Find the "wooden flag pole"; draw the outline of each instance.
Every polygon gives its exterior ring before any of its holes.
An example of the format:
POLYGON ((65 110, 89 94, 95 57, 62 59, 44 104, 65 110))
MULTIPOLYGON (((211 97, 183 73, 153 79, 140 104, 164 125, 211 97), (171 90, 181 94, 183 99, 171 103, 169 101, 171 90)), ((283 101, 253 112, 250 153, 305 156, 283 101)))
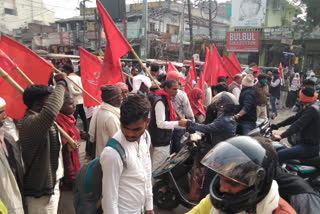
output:
POLYGON ((144 65, 141 60, 136 53, 132 47, 131 50, 131 51, 135 58, 136 58, 143 69, 148 75, 157 88, 160 89, 160 87, 157 82, 153 77, 146 67, 144 65))
POLYGON ((25 74, 17 65, 16 70, 30 85, 33 84, 32 80, 26 75, 25 74))
MULTIPOLYGON (((13 86, 20 94, 23 94, 24 90, 11 76, 0 67, 0 76, 4 77, 2 78, 9 82, 9 84, 13 86)), ((74 141, 74 139, 67 134, 56 122, 54 122, 63 137, 67 139, 68 142, 72 149, 76 149, 78 148, 78 144, 74 141)), ((26 76, 20 69, 20 71, 24 74, 23 77, 26 76)), ((31 82, 31 84, 33 84, 31 80, 29 79, 31 82)))
POLYGON ((131 79, 135 78, 130 74, 124 73, 126 72, 122 72, 122 74, 130 78, 131 79))
MULTIPOLYGON (((84 89, 71 79, 72 78, 67 77, 67 78, 70 82, 81 90, 88 96, 93 100, 99 104, 101 104, 101 102, 99 101, 84 89)), ((58 69, 54 67, 53 68, 57 73, 61 73, 63 72, 58 69)))
POLYGON ((119 58, 120 72, 121 78, 123 83, 125 83, 125 77, 124 79, 122 68, 120 59, 119 58))

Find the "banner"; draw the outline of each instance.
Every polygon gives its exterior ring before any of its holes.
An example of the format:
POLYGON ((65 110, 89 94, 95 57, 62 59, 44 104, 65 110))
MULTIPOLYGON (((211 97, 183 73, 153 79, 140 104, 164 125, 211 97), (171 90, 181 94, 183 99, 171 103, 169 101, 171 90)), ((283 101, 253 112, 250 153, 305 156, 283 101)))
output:
POLYGON ((232 7, 231 26, 234 27, 263 27, 265 24, 266 10, 267 4, 267 0, 233 0, 232 3, 232 7))
POLYGON ((241 32, 228 32, 227 35, 227 50, 231 52, 231 51, 236 52, 258 52, 259 50, 259 32, 249 31, 243 31, 241 32))

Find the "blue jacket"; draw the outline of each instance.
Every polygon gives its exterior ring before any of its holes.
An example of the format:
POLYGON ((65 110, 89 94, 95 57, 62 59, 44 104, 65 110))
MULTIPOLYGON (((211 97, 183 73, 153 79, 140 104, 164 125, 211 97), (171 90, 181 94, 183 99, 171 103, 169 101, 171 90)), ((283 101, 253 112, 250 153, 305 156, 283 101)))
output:
POLYGON ((211 142, 212 146, 216 145, 216 144, 229 138, 235 136, 237 124, 232 114, 230 113, 219 115, 212 123, 204 125, 203 124, 199 124, 189 121, 187 123, 187 130, 192 130, 201 132, 212 135, 211 136, 211 142))
POLYGON ((256 122, 257 118, 256 109, 256 93, 254 88, 252 87, 242 88, 239 99, 240 109, 241 110, 243 110, 247 113, 238 119, 241 121, 247 121, 256 122))

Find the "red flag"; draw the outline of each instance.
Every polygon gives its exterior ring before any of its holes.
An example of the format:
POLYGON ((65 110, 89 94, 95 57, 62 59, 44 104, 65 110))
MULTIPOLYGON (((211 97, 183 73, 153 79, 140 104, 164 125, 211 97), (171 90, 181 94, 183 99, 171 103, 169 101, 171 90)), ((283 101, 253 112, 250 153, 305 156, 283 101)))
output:
POLYGON ((186 81, 183 76, 170 61, 168 64, 168 67, 167 72, 166 79, 173 79, 181 83, 182 86, 184 87, 186 83, 186 81))
POLYGON ((238 70, 240 72, 242 72, 243 69, 242 69, 241 65, 238 60, 234 53, 235 52, 231 52, 230 56, 229 57, 229 58, 231 61, 235 66, 238 70))
POLYGON ((194 79, 196 82, 196 76, 197 78, 195 65, 194 60, 193 56, 190 64, 190 66, 189 70, 186 80, 185 91, 188 96, 190 94, 193 87, 192 88, 192 83, 194 79))
POLYGON ((178 71, 174 65, 170 62, 168 64, 167 73, 171 72, 172 71, 177 71, 178 73, 178 71))
MULTIPOLYGON (((45 60, 23 45, 3 34, 2 35, 0 45, 0 49, 18 66, 34 83, 47 85, 53 67, 50 63, 45 60)), ((22 96, 6 81, 2 84, 0 84, 0 96, 6 100, 7 104, 6 112, 9 117, 16 119, 20 119, 23 115, 25 111, 26 107, 23 103, 22 96)), ((22 78, 15 70, 6 70, 11 77, 23 88, 24 88, 30 84, 22 78)))
POLYGON ((232 81, 236 74, 240 74, 240 72, 238 70, 228 57, 224 54, 223 55, 223 62, 225 71, 228 73, 229 77, 228 83, 227 83, 228 85, 231 84, 232 81))
POLYGON ((212 78, 213 72, 213 64, 211 60, 212 52, 212 48, 211 43, 209 47, 210 48, 206 47, 206 52, 204 68, 203 73, 204 71, 204 79, 211 87, 213 80, 212 81, 213 76, 212 78))
POLYGON ((130 45, 118 29, 110 16, 99 0, 96 1, 98 11, 99 13, 104 30, 107 42, 105 49, 105 52, 103 64, 103 71, 102 69, 100 80, 103 81, 107 80, 107 84, 114 84, 121 81, 121 73, 122 71, 120 62, 120 58, 130 50, 132 49, 130 45))
POLYGON ((256 76, 260 74, 261 71, 259 67, 255 64, 256 65, 254 65, 251 67, 252 73, 257 72, 256 75, 256 76))
POLYGON ((283 68, 281 61, 278 67, 279 73, 279 77, 282 77, 282 74, 283 68))
POLYGON ((225 70, 223 64, 222 59, 214 45, 212 45, 212 48, 210 52, 211 53, 209 56, 208 64, 206 67, 205 76, 205 80, 208 84, 210 86, 217 83, 217 80, 219 76, 228 76, 228 74, 225 70))
MULTIPOLYGON (((79 47, 80 60, 81 74, 81 79, 83 87, 90 94, 98 100, 101 101, 101 93, 100 88, 102 84, 101 85, 100 77, 103 63, 101 59, 100 59, 95 55, 87 51, 83 48, 79 47)), ((83 92, 84 106, 87 106, 86 107, 99 105, 98 103, 93 100, 88 96, 84 93, 83 92)))
POLYGON ((205 83, 204 74, 205 76, 204 72, 201 72, 199 79, 196 85, 195 84, 195 89, 196 87, 202 90, 202 101, 206 100, 205 99, 205 92, 204 94, 205 87, 205 83))
MULTIPOLYGON (((17 65, 0 49, 0 67, 6 71, 8 72, 16 69, 17 65)), ((4 79, 0 79, 1 82, 4 79)))

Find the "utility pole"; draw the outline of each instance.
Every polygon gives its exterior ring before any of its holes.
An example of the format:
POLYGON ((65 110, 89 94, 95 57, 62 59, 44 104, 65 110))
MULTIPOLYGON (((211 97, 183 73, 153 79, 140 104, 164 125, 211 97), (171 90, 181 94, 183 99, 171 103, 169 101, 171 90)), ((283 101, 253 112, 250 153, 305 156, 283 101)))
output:
POLYGON ((188 1, 188 9, 189 23, 190 39, 190 43, 189 54, 190 52, 192 56, 193 50, 193 23, 191 11, 191 2, 190 0, 186 0, 188 1))
POLYGON ((148 4, 147 0, 143 0, 143 9, 142 22, 142 26, 141 31, 142 29, 141 46, 141 58, 143 59, 147 59, 148 45, 147 37, 148 27, 148 4))
POLYGON ((213 39, 212 34, 212 11, 213 13, 212 8, 212 0, 209 0, 209 33, 210 41, 211 43, 213 39))
POLYGON ((181 13, 180 18, 180 30, 179 32, 180 36, 179 34, 180 39, 179 56, 179 61, 182 62, 184 58, 184 47, 183 43, 184 35, 184 16, 185 6, 185 2, 184 0, 181 13))
POLYGON ((85 42, 86 28, 86 17, 85 14, 86 16, 85 12, 86 8, 85 4, 86 0, 83 0, 83 48, 85 48, 85 42))
POLYGON ((99 31, 100 27, 99 29, 99 24, 97 11, 98 10, 94 9, 95 21, 95 31, 96 45, 96 49, 98 50, 99 37, 100 35, 99 36, 100 32, 99 31))

